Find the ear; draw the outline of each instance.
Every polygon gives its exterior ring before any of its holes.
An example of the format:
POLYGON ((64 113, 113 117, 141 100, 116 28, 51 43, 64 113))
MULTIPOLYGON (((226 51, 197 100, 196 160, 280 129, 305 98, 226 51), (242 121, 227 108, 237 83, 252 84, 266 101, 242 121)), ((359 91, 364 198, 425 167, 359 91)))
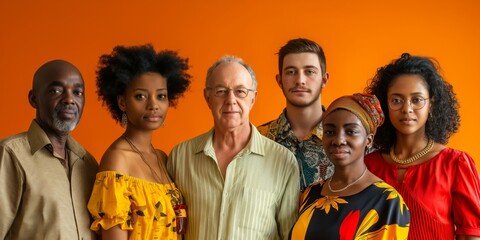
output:
POLYGON ((122 95, 118 96, 117 97, 117 103, 120 109, 125 112, 126 110, 126 101, 124 96, 122 95))
POLYGON ((207 90, 205 87, 203 92, 204 98, 209 108, 210 108, 209 99, 210 97, 208 93, 207 94, 207 90))
POLYGON ((281 76, 282 75, 278 74, 275 76, 277 84, 281 89, 282 87, 282 81, 281 76))
POLYGON ((30 104, 33 108, 37 109, 38 105, 36 99, 37 101, 37 99, 33 91, 34 90, 30 90, 28 94, 28 99, 30 104))
POLYGON ((374 134, 371 133, 367 135, 367 147, 370 148, 372 147, 374 138, 374 134))
POLYGON ((326 85, 329 79, 329 74, 327 71, 322 77, 322 87, 323 89, 326 85))
POLYGON ((259 92, 255 91, 252 93, 254 94, 252 98, 251 105, 252 106, 253 106, 256 100, 257 94, 259 92))

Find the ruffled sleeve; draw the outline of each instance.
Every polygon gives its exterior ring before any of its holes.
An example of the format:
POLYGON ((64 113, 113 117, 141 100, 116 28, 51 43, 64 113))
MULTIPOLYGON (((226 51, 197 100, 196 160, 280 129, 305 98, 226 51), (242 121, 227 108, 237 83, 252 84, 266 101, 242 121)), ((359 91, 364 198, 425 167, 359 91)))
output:
POLYGON ((461 152, 458 158, 456 171, 452 186, 453 210, 454 221, 456 226, 456 235, 467 235, 480 236, 480 181, 478 172, 474 160, 467 153, 461 152))
POLYGON ((116 225, 120 225, 121 230, 132 230, 133 228, 131 220, 131 199, 132 193, 130 190, 130 183, 129 179, 121 173, 112 171, 105 171, 97 173, 96 179, 88 205, 88 209, 93 217, 94 221, 90 228, 95 231, 100 230, 100 227, 106 230, 116 225))

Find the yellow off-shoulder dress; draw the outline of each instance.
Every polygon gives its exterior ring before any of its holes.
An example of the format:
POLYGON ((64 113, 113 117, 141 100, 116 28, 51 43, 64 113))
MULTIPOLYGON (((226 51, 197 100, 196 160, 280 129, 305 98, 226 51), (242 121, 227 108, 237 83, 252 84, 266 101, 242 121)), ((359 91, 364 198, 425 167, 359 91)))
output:
POLYGON ((115 225, 119 225, 121 229, 129 231, 129 239, 139 239, 144 240, 149 239, 176 240, 181 239, 181 235, 177 234, 174 207, 177 204, 181 202, 181 194, 174 184, 161 184, 144 180, 114 171, 102 171, 97 174, 91 197, 88 204, 88 208, 94 219, 94 221, 91 226, 91 230, 98 231, 102 228, 107 230, 115 225))

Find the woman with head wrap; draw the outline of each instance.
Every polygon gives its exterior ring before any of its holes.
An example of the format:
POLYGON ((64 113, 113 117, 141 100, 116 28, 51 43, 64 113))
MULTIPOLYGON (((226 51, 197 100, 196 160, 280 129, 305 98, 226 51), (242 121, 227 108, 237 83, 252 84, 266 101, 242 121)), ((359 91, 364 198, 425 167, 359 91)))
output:
POLYGON ((358 94, 341 97, 332 102, 323 116, 323 145, 328 157, 336 167, 332 177, 312 185, 305 190, 300 201, 300 216, 293 228, 290 235, 290 239, 406 239, 408 234, 410 219, 409 210, 396 190, 368 171, 364 162, 364 156, 366 151, 372 144, 377 127, 383 123, 384 116, 377 99, 374 95, 358 94))

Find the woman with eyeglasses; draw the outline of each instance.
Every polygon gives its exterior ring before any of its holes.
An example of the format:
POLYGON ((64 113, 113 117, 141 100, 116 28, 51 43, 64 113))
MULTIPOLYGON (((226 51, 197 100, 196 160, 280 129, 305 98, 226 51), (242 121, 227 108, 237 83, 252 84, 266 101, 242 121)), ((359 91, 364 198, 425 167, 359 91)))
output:
POLYGON ((395 188, 403 197, 410 210, 411 219, 409 239, 480 239, 480 179, 474 160, 467 153, 445 146, 449 139, 459 128, 460 118, 458 110, 459 106, 451 85, 437 72, 438 65, 434 60, 404 53, 401 57, 378 69, 366 92, 377 96, 385 113, 385 123, 379 127, 374 142, 379 150, 365 156, 365 162, 369 170, 395 188))

